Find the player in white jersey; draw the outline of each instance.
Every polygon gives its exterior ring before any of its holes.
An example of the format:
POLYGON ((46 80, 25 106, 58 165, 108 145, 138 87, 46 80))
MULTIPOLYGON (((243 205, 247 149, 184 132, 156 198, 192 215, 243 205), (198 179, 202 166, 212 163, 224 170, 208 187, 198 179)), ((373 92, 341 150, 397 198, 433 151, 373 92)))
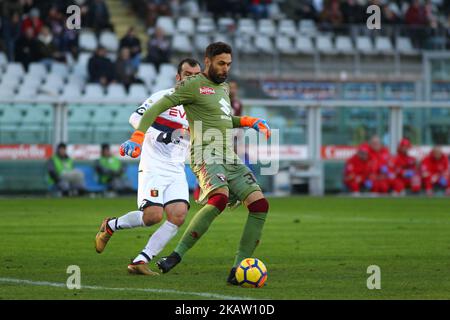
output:
MULTIPOLYGON (((188 131, 188 123, 183 106, 174 106, 159 115, 152 126, 146 132, 139 165, 138 180, 138 193, 137 202, 139 210, 130 212, 118 218, 105 218, 95 239, 96 252, 101 253, 114 232, 118 230, 154 225, 162 221, 164 210, 168 219, 153 233, 144 249, 128 266, 128 271, 133 274, 160 275, 150 269, 148 264, 165 246, 176 234, 179 228, 183 223, 189 207, 189 191, 184 169, 186 157, 190 146, 188 131)), ((165 95, 169 95, 175 92, 173 88, 153 93, 130 117, 129 122, 136 129, 144 112, 165 95)), ((199 61, 187 58, 179 62, 176 78, 177 82, 187 77, 201 72, 199 61)))

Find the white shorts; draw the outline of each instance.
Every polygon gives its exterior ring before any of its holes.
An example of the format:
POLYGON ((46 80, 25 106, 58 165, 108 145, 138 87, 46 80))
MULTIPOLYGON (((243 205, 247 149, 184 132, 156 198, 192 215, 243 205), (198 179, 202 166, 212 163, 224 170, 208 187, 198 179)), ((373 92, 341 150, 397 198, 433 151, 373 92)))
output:
POLYGON ((148 172, 140 171, 138 174, 138 192, 137 203, 139 210, 143 210, 146 207, 153 205, 164 207, 168 204, 175 202, 185 202, 189 206, 189 192, 187 180, 184 171, 177 173, 164 174, 161 172, 148 172))

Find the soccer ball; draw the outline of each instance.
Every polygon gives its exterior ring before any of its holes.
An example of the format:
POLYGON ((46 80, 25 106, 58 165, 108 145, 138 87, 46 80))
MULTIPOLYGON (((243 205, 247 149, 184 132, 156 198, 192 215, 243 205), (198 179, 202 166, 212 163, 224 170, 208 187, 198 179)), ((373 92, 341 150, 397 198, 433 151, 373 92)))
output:
POLYGON ((267 271, 266 267, 263 262, 258 259, 254 258, 247 258, 242 260, 237 268, 235 276, 237 281, 242 287, 251 288, 258 288, 262 287, 265 283, 267 278, 267 271))

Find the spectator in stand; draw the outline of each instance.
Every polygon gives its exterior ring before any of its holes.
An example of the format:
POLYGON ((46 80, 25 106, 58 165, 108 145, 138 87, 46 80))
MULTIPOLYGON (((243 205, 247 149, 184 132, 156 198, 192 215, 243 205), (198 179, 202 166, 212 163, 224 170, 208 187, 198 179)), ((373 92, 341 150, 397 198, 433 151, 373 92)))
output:
POLYGON ((400 142, 397 149, 397 155, 392 158, 391 165, 395 174, 395 177, 392 182, 392 188, 394 193, 399 195, 404 194, 405 188, 410 188, 413 193, 418 193, 421 188, 421 180, 417 165, 417 160, 413 157, 408 154, 408 153, 412 146, 410 141, 404 137, 400 142))
POLYGON ((15 61, 22 63, 25 69, 28 70, 28 66, 30 63, 39 61, 40 57, 39 50, 39 42, 34 36, 34 32, 33 28, 29 27, 30 28, 25 29, 24 33, 17 41, 15 48, 15 61))
POLYGON ((249 16, 250 6, 250 0, 243 1, 241 0, 228 0, 223 2, 223 11, 220 11, 216 13, 216 17, 220 18, 223 14, 222 12, 224 12, 236 18, 247 17, 249 16))
POLYGON ((154 64, 159 73, 159 66, 163 63, 169 62, 171 54, 171 45, 169 39, 165 35, 164 31, 160 28, 156 28, 154 35, 151 38, 148 44, 148 50, 147 61, 154 64))
POLYGON ((146 19, 147 27, 154 27, 156 23, 156 20, 158 16, 170 16, 171 14, 169 1, 167 0, 147 0, 147 10, 146 19))
POLYGON ((313 1, 309 0, 298 1, 298 6, 295 10, 294 13, 296 18, 300 19, 304 19, 317 21, 318 15, 318 13, 314 5, 313 1))
POLYGON ((407 8, 405 12, 405 23, 410 26, 426 26, 427 24, 427 13, 425 7, 426 6, 422 4, 421 0, 413 0, 407 8))
POLYGON ((11 16, 2 16, 1 18, 2 24, 1 22, 2 37, 4 41, 5 50, 9 61, 14 61, 15 51, 15 47, 18 40, 21 34, 21 27, 22 23, 19 12, 13 12, 11 16))
POLYGON ((96 50, 93 56, 89 59, 88 63, 89 81, 102 84, 104 86, 108 85, 114 78, 114 65, 111 60, 107 56, 107 52, 105 48, 100 45, 96 50))
POLYGON ((414 0, 408 8, 405 14, 405 22, 408 26, 408 31, 413 43, 416 47, 423 48, 426 38, 426 32, 422 28, 426 26, 427 22, 426 14, 424 7, 420 4, 420 0, 414 0))
POLYGON ((440 147, 434 147, 428 155, 422 160, 420 168, 423 184, 427 195, 433 195, 433 188, 441 189, 445 190, 447 195, 450 195, 449 174, 449 163, 447 155, 445 155, 440 147))
POLYGON ((56 191, 58 196, 67 195, 76 195, 85 193, 84 175, 81 171, 74 168, 72 159, 68 156, 65 143, 60 143, 57 147, 56 153, 49 160, 47 164, 48 180, 49 185, 56 191))
POLYGON ((54 5, 50 7, 47 18, 46 18, 45 22, 50 28, 51 33, 53 34, 55 45, 59 48, 61 48, 61 43, 65 25, 65 18, 62 13, 58 8, 56 5, 54 5))
POLYGON ((271 2, 271 0, 251 0, 250 3, 250 12, 254 18, 258 19, 267 18, 268 18, 269 6, 271 2))
POLYGON ((422 26, 426 25, 426 15, 424 7, 421 5, 420 0, 413 0, 406 12, 405 15, 405 23, 410 26, 422 26))
POLYGON ((341 5, 341 10, 343 17, 343 22, 347 24, 357 24, 365 22, 366 18, 365 7, 363 7, 355 0, 345 0, 341 5))
POLYGON ((364 144, 359 147, 357 153, 347 160, 345 165, 344 174, 344 184, 353 195, 359 195, 361 190, 366 191, 372 192, 376 192, 376 172, 377 170, 375 161, 370 158, 368 144, 364 144))
POLYGON ((63 53, 59 52, 56 46, 53 37, 48 26, 43 26, 39 35, 38 36, 40 61, 46 65, 49 68, 53 61, 57 61, 64 62, 64 57, 63 53))
POLYGON ((437 8, 431 0, 426 0, 424 7, 425 15, 427 24, 430 28, 435 29, 438 27, 438 12, 437 8))
POLYGON ((124 176, 125 168, 122 162, 116 157, 111 154, 110 146, 107 144, 102 144, 101 149, 101 157, 96 161, 95 165, 96 171, 98 174, 100 183, 106 186, 108 191, 112 192, 111 196, 112 195, 126 190, 130 188, 125 180, 124 176))
MULTIPOLYGON (((80 9, 81 19, 81 28, 90 27, 90 18, 91 20, 90 13, 91 15, 89 8, 90 10, 90 1, 92 0, 73 0, 73 4, 77 5, 80 9)), ((67 6, 63 8, 65 9, 67 6)))
POLYGON ((19 1, 21 8, 22 6, 22 12, 23 14, 27 14, 34 8, 35 8, 34 0, 21 0, 19 1))
POLYGON ((332 30, 341 27, 344 20, 340 7, 339 0, 329 0, 324 3, 324 8, 320 14, 319 19, 325 29, 330 29, 332 30))
POLYGON ((110 16, 108 8, 104 0, 93 0, 88 7, 87 17, 88 19, 88 26, 94 29, 97 34, 104 29, 108 29, 114 32, 114 28, 110 22, 110 16))
POLYGON ((128 47, 124 47, 120 49, 119 56, 115 64, 115 79, 126 87, 127 91, 131 84, 137 81, 136 77, 137 69, 134 65, 132 60, 130 56, 130 51, 128 47))
POLYGON ((140 40, 136 36, 134 27, 130 27, 124 37, 120 40, 119 49, 120 50, 123 48, 128 48, 130 52, 131 59, 136 70, 139 66, 141 59, 141 50, 142 52, 141 44, 140 40))
POLYGON ((386 24, 393 25, 400 24, 402 23, 402 19, 393 11, 391 6, 387 4, 382 7, 383 12, 382 13, 382 24, 386 24))
POLYGON ((33 32, 33 37, 37 37, 41 30, 43 26, 43 22, 40 18, 40 13, 38 9, 34 8, 30 10, 28 17, 23 20, 21 30, 22 28, 22 33, 25 33, 25 31, 31 28, 33 32))

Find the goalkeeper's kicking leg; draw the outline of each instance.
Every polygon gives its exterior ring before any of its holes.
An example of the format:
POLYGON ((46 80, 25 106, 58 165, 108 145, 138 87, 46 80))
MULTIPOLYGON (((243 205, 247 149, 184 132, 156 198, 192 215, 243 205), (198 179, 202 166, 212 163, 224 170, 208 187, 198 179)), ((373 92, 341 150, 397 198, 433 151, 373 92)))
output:
MULTIPOLYGON (((201 210, 197 212, 187 228, 182 238, 173 252, 167 257, 162 258, 156 263, 163 273, 168 272, 179 263, 186 252, 195 245, 202 235, 206 232, 213 221, 225 208, 228 202, 228 188, 220 188, 212 192, 208 199, 208 202, 201 210)), ((245 198, 244 203, 247 206, 249 213, 235 258, 234 263, 227 280, 228 283, 236 285, 235 272, 237 266, 244 258, 251 257, 253 253, 260 241, 269 206, 267 201, 261 191, 255 191, 245 198)))
POLYGON ((227 187, 219 187, 209 193, 207 204, 200 209, 194 216, 190 222, 186 230, 174 251, 169 256, 161 258, 157 263, 160 270, 164 273, 168 272, 180 262, 183 256, 189 249, 193 247, 198 240, 204 235, 213 221, 225 208, 228 202, 228 196, 229 192, 227 187))

